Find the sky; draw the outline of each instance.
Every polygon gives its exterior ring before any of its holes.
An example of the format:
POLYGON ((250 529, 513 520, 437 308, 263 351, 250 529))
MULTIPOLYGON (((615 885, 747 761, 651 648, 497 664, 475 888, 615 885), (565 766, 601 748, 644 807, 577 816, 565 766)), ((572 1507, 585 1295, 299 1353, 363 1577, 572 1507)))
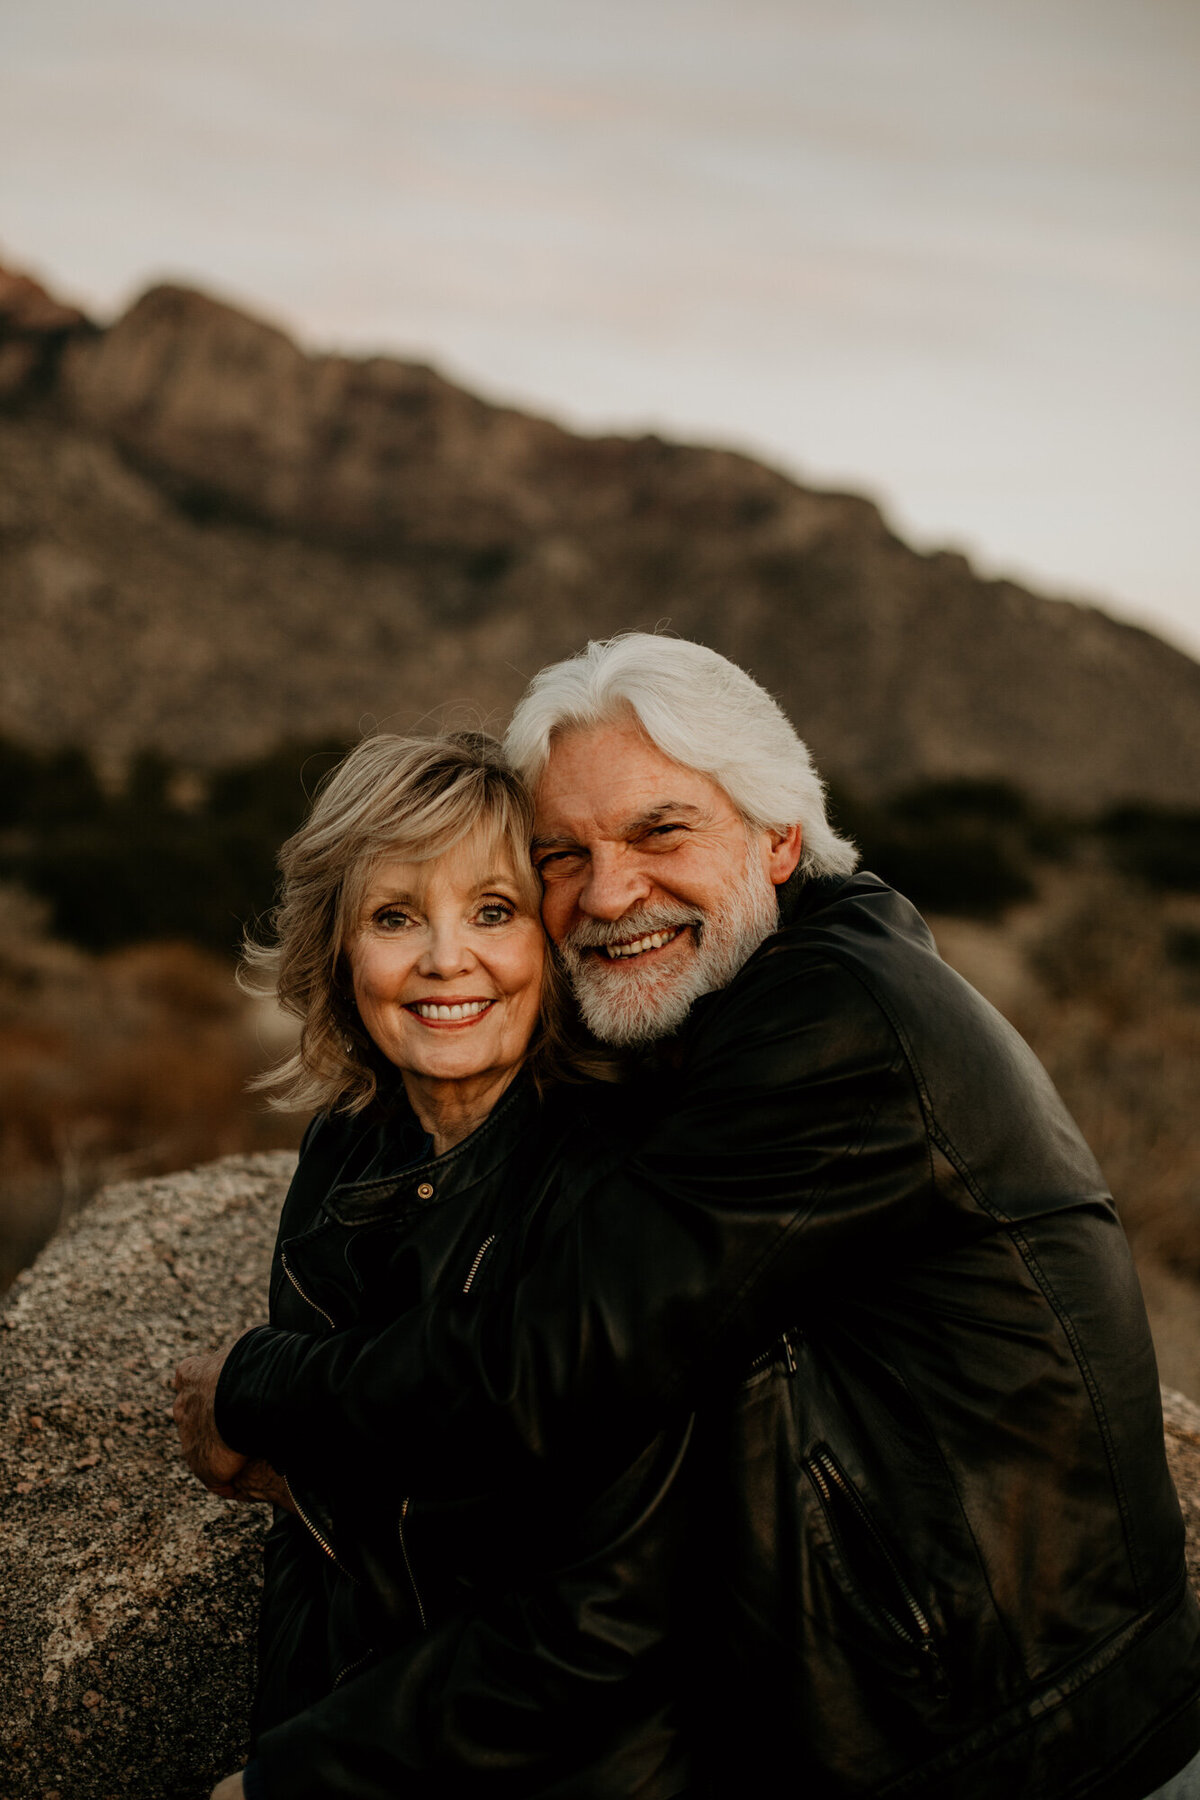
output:
POLYGON ((1188 0, 464 0, 0 0, 0 258, 109 319, 154 279, 186 280, 282 323, 310 347, 414 356, 479 390, 587 429, 645 430, 745 449, 811 484, 869 492, 911 542, 966 550, 978 566, 1139 620, 1200 655, 1200 6, 1188 0))

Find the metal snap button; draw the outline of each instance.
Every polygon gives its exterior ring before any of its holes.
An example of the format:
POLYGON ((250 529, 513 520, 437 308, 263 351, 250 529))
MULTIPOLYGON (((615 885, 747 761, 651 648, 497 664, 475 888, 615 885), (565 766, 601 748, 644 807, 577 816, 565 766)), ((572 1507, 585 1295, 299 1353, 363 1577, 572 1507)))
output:
POLYGON ((434 1196, 434 1188, 432 1184, 428 1182, 423 1182, 417 1186, 417 1196, 422 1199, 428 1199, 434 1196))

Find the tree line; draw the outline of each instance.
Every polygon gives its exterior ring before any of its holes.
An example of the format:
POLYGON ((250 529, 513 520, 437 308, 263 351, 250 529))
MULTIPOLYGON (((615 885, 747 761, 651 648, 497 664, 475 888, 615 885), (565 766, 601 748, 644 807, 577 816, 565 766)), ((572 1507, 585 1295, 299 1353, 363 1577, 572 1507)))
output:
MULTIPOLYGON (((201 773, 181 767, 153 750, 138 754, 119 783, 105 783, 89 753, 79 748, 43 752, 0 739, 0 879, 20 884, 46 903, 53 934, 93 952, 153 940, 185 940, 231 955, 252 923, 274 903, 277 846, 298 826, 316 786, 347 746, 333 743, 283 744, 264 757, 201 773)), ((1036 893, 1041 868, 1085 855, 1156 891, 1200 891, 1200 812, 1128 805, 1087 821, 1049 813, 1009 783, 952 779, 922 783, 880 800, 834 785, 830 806, 837 827, 857 840, 866 866, 909 896, 923 910, 993 919, 1036 893)))

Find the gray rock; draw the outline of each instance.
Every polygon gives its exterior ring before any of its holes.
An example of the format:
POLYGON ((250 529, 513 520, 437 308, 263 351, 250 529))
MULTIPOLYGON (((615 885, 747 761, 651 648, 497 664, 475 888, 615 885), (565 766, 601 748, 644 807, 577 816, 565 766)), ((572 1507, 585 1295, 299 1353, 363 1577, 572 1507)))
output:
POLYGON ((181 1355, 218 1345, 263 1316, 271 1245, 294 1155, 284 1152, 226 1159, 203 1169, 109 1189, 19 1278, 0 1317, 0 1385, 5 1407, 0 1437, 0 1628, 5 1646, 0 1692, 0 1792, 66 1800, 197 1800, 245 1759, 259 1545, 267 1519, 264 1507, 236 1507, 208 1496, 181 1466, 170 1412, 172 1370, 181 1355))
MULTIPOLYGON (((270 1246, 294 1157, 283 1152, 223 1160, 189 1172, 110 1188, 18 1280, 0 1316, 0 1387, 6 1399, 0 1442, 0 1624, 5 1650, 0 1677, 0 1792, 58 1800, 203 1800, 216 1780, 240 1766, 245 1754, 257 1589, 258 1548, 266 1522, 264 1508, 231 1506, 206 1496, 179 1463, 170 1409, 172 1369, 182 1354, 220 1344, 262 1316, 270 1246)), ((1191 1576, 1200 1589, 1200 1405, 1164 1389, 1168 1452, 1187 1520, 1191 1576)))

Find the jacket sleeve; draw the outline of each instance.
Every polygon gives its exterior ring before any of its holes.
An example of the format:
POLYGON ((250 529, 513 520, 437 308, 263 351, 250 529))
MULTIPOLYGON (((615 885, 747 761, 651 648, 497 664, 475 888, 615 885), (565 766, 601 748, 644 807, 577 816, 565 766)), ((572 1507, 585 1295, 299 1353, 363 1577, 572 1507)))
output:
POLYGON ((895 1030, 864 986, 840 964, 794 954, 760 956, 704 1010, 663 1116, 627 1162, 559 1201, 516 1282, 455 1305, 427 1305, 401 1317, 373 1337, 352 1331, 323 1339, 258 1327, 234 1346, 217 1390, 217 1425, 226 1442, 292 1468, 306 1459, 347 1471, 390 1475, 424 1493, 472 1491, 549 1455, 627 1450, 650 1437, 671 1405, 692 1402, 714 1370, 735 1372, 801 1316, 810 1284, 834 1281, 847 1258, 881 1257, 918 1223, 929 1185, 920 1096, 895 1030))

